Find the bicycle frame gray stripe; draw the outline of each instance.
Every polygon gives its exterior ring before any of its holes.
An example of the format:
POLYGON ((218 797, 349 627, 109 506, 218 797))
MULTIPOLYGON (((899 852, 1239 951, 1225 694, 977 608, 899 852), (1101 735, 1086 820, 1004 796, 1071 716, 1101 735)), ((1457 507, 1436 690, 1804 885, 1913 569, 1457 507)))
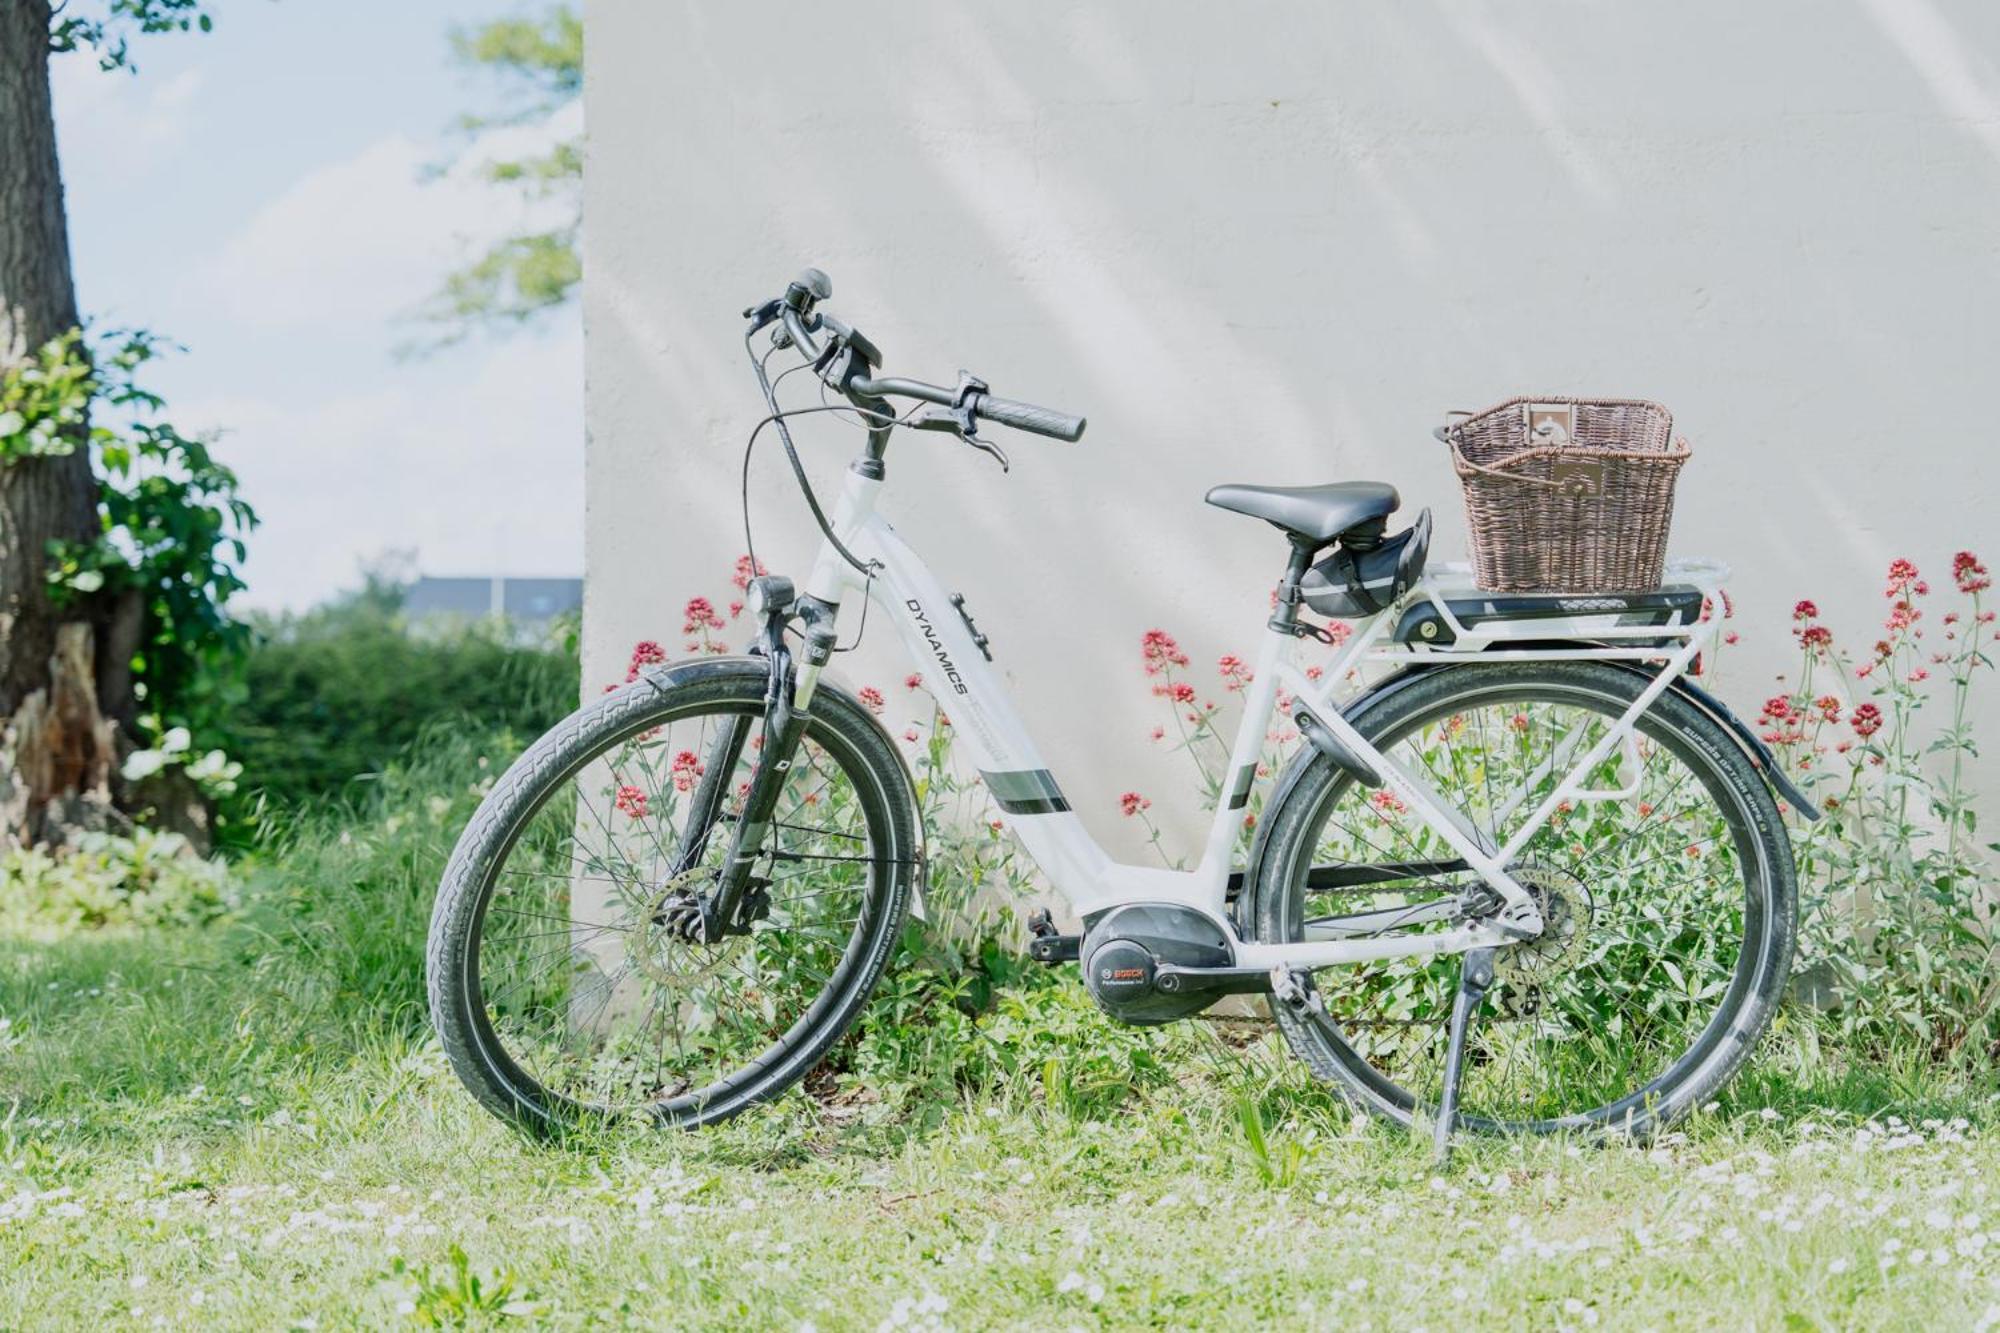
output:
POLYGON ((1232 810, 1243 808, 1247 803, 1256 774, 1256 764, 1250 764, 1242 767, 1237 771, 1226 808, 1232 810))
POLYGON ((1048 770, 1028 770, 989 772, 982 770, 981 775, 996 802, 1004 812, 1011 814, 1035 814, 1064 812, 1071 809, 1048 770))

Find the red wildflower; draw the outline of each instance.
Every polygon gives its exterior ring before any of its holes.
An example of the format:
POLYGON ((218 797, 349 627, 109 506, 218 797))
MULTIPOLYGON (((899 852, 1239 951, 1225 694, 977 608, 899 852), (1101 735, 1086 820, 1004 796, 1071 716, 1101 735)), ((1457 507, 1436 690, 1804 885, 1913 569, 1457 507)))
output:
POLYGON ((1926 668, 1919 666, 1911 671, 1907 678, 1910 683, 1920 683, 1929 678, 1929 673, 1926 668))
POLYGON ((870 712, 879 715, 884 711, 886 700, 879 690, 872 686, 864 686, 858 692, 857 697, 870 712))
POLYGON ((1151 801, 1137 792, 1128 791, 1119 797, 1122 813, 1127 817, 1132 817, 1151 807, 1151 801))
POLYGON ((914 690, 919 689, 922 685, 922 677, 920 673, 911 673, 905 680, 905 688, 909 690, 914 690))
POLYGON ((1385 788, 1374 791, 1370 798, 1372 804, 1381 812, 1391 815, 1398 814, 1407 809, 1406 804, 1392 792, 1385 788))
POLYGON ((1324 627, 1330 636, 1331 640, 1331 646, 1338 647, 1344 645, 1349 639, 1353 633, 1352 625, 1346 621, 1334 620, 1328 622, 1324 627))
POLYGON ((1173 667, 1186 667, 1190 661, 1174 639, 1163 630, 1154 629, 1146 632, 1142 637, 1142 656, 1147 674, 1157 674, 1161 671, 1173 667))
POLYGON ((673 758, 670 770, 675 788, 679 791, 685 793, 692 790, 705 771, 705 767, 695 753, 690 750, 682 750, 673 758))
POLYGON ((645 640, 637 643, 632 651, 626 679, 629 682, 637 679, 643 667, 663 663, 668 659, 657 641, 645 640))
POLYGON ((1987 569, 1971 551, 1960 551, 1953 558, 1953 573, 1957 586, 1961 592, 1971 594, 1986 590, 1992 586, 1992 579, 1987 569))
POLYGON ((1839 721, 1841 709, 1841 702, 1835 695, 1825 694, 1814 700, 1814 707, 1818 709, 1824 721, 1831 723, 1839 721))
POLYGON ((1825 649, 1832 645, 1832 633, 1826 626, 1814 624, 1805 626, 1794 631, 1801 646, 1809 650, 1825 649))
POLYGON ((1253 679, 1253 675, 1245 662, 1234 654, 1226 654, 1218 660, 1218 670, 1226 683, 1226 688, 1231 691, 1240 691, 1253 679))
POLYGON ((1816 604, 1808 599, 1802 599, 1795 605, 1793 616, 1796 621, 1805 622, 1815 620, 1819 613, 1816 604))
POLYGON ((1163 739, 1165 734, 1163 726, 1156 725, 1152 730, 1150 734, 1151 739, 1155 741, 1159 741, 1163 739))
POLYGON ((1171 699, 1174 703, 1189 703, 1197 697, 1192 686, 1184 682, 1176 682, 1171 684, 1161 684, 1154 687, 1154 694, 1171 699))
POLYGON ((1874 703, 1863 703, 1854 709, 1850 718, 1850 722, 1857 735, 1865 739, 1879 731, 1884 720, 1879 708, 1874 703))
POLYGON ((759 562, 755 562, 750 555, 744 554, 736 560, 732 583, 739 590, 745 590, 750 580, 769 571, 759 562))
POLYGON ((707 629, 722 628, 725 623, 707 598, 698 596, 690 599, 685 608, 683 632, 691 635, 707 629))
POLYGON ((615 800, 616 809, 634 819, 646 816, 648 799, 645 793, 635 786, 623 785, 618 790, 615 800))
POLYGON ((920 733, 916 727, 912 726, 907 728, 904 734, 904 738, 906 742, 915 743, 920 739, 920 733))

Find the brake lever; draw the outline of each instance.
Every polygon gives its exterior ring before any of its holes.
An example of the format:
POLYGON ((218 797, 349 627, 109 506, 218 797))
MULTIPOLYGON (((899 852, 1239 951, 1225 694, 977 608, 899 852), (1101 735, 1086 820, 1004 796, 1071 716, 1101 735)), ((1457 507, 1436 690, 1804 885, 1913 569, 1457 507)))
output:
POLYGON ((911 424, 915 429, 946 430, 956 433, 963 442, 993 457, 1007 474, 1011 469, 1011 460, 1000 447, 977 434, 977 405, 979 398, 989 390, 986 382, 962 370, 954 403, 949 406, 935 405, 926 407, 911 424))
POLYGON ((1000 447, 976 433, 976 425, 968 421, 969 411, 941 406, 927 406, 908 423, 911 429, 945 431, 956 434, 963 443, 992 456, 1006 473, 1011 470, 1010 458, 1000 447))
POLYGON ((978 450, 989 454, 1002 466, 1003 474, 1011 472, 1009 456, 997 445, 977 435, 961 435, 964 442, 978 450))

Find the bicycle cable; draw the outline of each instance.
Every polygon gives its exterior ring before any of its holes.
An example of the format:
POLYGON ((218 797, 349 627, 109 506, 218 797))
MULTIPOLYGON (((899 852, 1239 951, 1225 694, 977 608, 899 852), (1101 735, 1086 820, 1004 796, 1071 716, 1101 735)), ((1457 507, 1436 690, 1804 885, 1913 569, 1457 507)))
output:
MULTIPOLYGON (((872 577, 872 567, 855 556, 833 531, 807 475, 786 422, 789 416, 841 410, 863 415, 863 410, 849 404, 785 410, 776 402, 774 381, 766 374, 765 364, 775 347, 760 359, 751 343, 755 329, 745 333, 744 346, 770 412, 754 427, 746 443, 742 480, 742 500, 747 552, 755 569, 754 543, 750 529, 749 496, 749 468, 756 441, 764 427, 775 423, 789 462, 814 519, 825 537, 843 559, 859 572, 872 577)), ((780 374, 780 380, 801 367, 793 367, 780 374)), ((880 418, 885 414, 865 413, 880 418)))

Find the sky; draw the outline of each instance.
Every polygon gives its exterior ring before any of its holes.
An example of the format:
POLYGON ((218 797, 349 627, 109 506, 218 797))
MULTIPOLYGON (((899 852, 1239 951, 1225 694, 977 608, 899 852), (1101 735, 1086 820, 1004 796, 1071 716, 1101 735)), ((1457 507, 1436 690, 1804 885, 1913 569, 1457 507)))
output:
POLYGON ((451 28, 540 9, 499 0, 213 0, 214 32, 133 39, 138 73, 102 72, 88 56, 60 56, 51 68, 76 280, 82 312, 102 327, 147 327, 186 347, 149 378, 184 433, 212 431, 263 523, 249 543, 247 606, 299 609, 358 582, 361 565, 394 551, 414 552, 416 570, 429 574, 580 575, 582 568, 583 373, 580 317, 573 306, 528 330, 482 336, 418 359, 397 353, 427 331, 410 317, 449 272, 489 240, 534 222, 533 207, 470 178, 481 153, 508 153, 580 124, 580 106, 551 130, 504 131, 497 142, 472 144, 454 127, 461 113, 498 108, 499 84, 451 59, 451 28))

